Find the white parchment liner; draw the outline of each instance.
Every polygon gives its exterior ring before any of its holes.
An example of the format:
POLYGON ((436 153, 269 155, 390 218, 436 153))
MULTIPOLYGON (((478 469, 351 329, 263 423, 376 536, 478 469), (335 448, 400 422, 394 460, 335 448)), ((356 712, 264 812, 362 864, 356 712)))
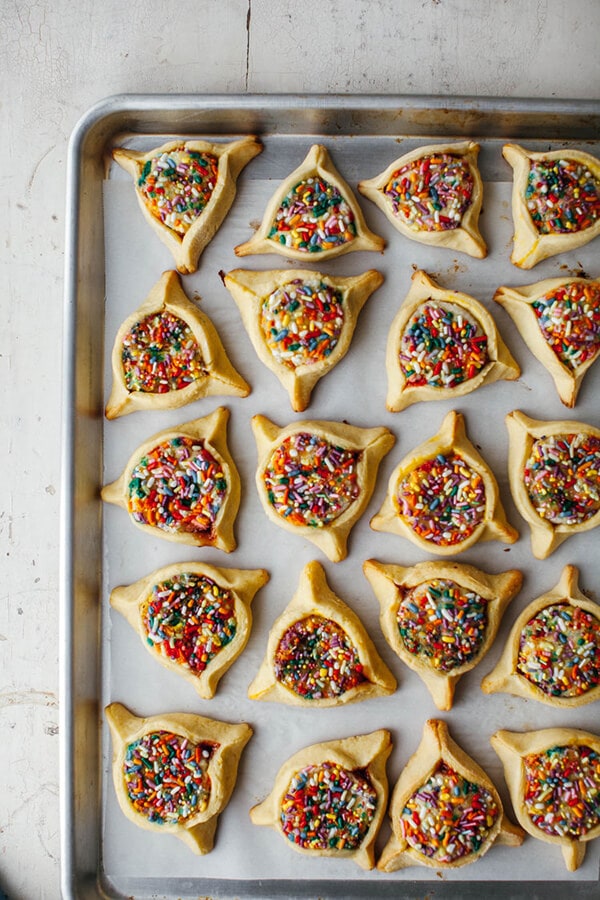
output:
MULTIPOLYGON (((322 267, 324 272, 353 274, 377 267, 387 279, 362 311, 348 356, 318 384, 306 414, 293 414, 282 385, 256 358, 235 306, 217 273, 235 268, 285 268, 291 264, 276 255, 236 259, 232 248, 249 237, 277 183, 302 159, 312 140, 302 137, 266 137, 265 150, 241 175, 237 200, 220 233, 204 253, 197 273, 182 278, 188 296, 202 296, 201 308, 212 319, 234 364, 253 387, 249 398, 209 398, 175 411, 133 414, 105 424, 105 481, 114 480, 137 445, 158 430, 206 414, 220 404, 230 408, 229 445, 242 477, 242 501, 236 528, 239 548, 232 554, 179 546, 139 532, 120 508, 104 509, 103 704, 119 700, 140 716, 175 711, 193 712, 231 722, 247 721, 255 732, 242 757, 237 787, 219 822, 214 851, 197 858, 178 839, 138 829, 118 809, 109 768, 110 748, 106 725, 103 729, 103 866, 108 878, 217 878, 365 879, 370 882, 436 879, 434 870, 416 867, 388 875, 360 870, 353 862, 307 858, 296 853, 272 830, 251 825, 247 810, 270 791, 276 771, 294 751, 309 744, 385 727, 391 730, 394 748, 387 767, 391 788, 419 741, 426 718, 443 717, 456 741, 480 763, 494 781, 514 821, 499 761, 488 742, 496 729, 525 730, 561 725, 599 731, 598 704, 576 710, 556 711, 544 705, 501 694, 485 696, 478 685, 495 664, 512 622, 529 601, 554 586, 567 562, 580 567, 582 588, 598 599, 600 576, 599 531, 571 538, 544 563, 531 555, 529 530, 514 508, 508 488, 505 413, 517 408, 538 419, 572 418, 599 426, 600 363, 587 374, 575 411, 561 405, 548 373, 530 354, 508 316, 491 298, 499 284, 517 285, 585 270, 597 277, 598 242, 523 272, 511 265, 510 171, 500 161, 500 143, 485 146, 490 171, 500 173, 501 181, 486 181, 481 227, 490 251, 485 261, 427 247, 401 237, 368 200, 360 200, 370 227, 389 241, 384 254, 355 253, 322 267), (472 294, 491 311, 523 374, 516 383, 499 382, 465 397, 454 407, 465 414, 468 434, 496 474, 509 521, 521 531, 521 539, 510 547, 494 541, 480 545, 456 558, 495 573, 512 567, 524 570, 524 588, 509 607, 495 644, 483 662, 459 681, 453 710, 440 714, 421 680, 394 655, 380 634, 377 603, 360 567, 367 557, 402 564, 419 563, 425 556, 407 540, 370 530, 368 522, 383 500, 390 471, 415 445, 436 432, 453 401, 421 403, 395 415, 386 412, 384 355, 388 328, 409 286, 413 267, 423 268, 444 286, 472 294), (386 425, 396 434, 397 444, 384 460, 369 509, 350 535, 348 559, 333 565, 310 544, 270 524, 260 506, 253 481, 257 456, 249 422, 254 413, 264 413, 280 425, 303 418, 344 419, 358 426, 386 425), (224 677, 213 701, 200 700, 190 685, 153 661, 124 619, 107 604, 112 587, 131 582, 163 564, 198 559, 222 566, 267 568, 272 579, 253 601, 254 628, 245 652, 224 677), (330 585, 361 617, 381 655, 400 681, 395 695, 331 710, 308 710, 249 700, 245 694, 264 653, 269 627, 293 595, 302 566, 313 558, 323 563, 330 585)), ((120 322, 140 304, 163 271, 173 267, 171 255, 143 221, 128 177, 113 165, 105 189, 106 267, 105 398, 110 391, 110 350, 120 322)), ((582 868, 568 876, 559 849, 527 837, 521 848, 494 847, 477 864, 442 874, 446 880, 598 880, 600 841, 590 842, 582 868)), ((353 187, 418 142, 382 138, 339 138, 325 140, 340 171, 353 187)), ((378 842, 378 855, 389 834, 387 817, 378 842)))

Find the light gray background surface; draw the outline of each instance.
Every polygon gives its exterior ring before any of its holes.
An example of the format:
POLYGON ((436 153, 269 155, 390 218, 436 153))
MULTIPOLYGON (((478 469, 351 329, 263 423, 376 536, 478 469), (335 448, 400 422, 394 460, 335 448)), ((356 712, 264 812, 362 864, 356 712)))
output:
POLYGON ((185 0, 168 4, 147 0, 91 2, 0 0, 1 168, 5 229, 1 245, 0 458, 3 475, 0 485, 0 889, 14 899, 59 897, 57 632, 58 624, 58 547, 61 390, 61 345, 65 167, 68 137, 79 117, 97 100, 114 93, 360 92, 597 98, 600 91, 600 57, 597 53, 600 5, 596 0, 397 0, 343 0, 270 3, 266 0, 185 0))

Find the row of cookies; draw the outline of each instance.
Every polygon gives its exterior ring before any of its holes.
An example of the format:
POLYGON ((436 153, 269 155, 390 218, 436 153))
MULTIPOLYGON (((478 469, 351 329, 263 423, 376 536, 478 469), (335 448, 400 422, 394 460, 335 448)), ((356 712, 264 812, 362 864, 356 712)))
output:
MULTIPOLYGON (((195 272, 201 253, 222 224, 235 198, 237 177, 248 162, 261 152, 263 146, 254 136, 227 143, 209 143, 205 141, 173 141, 144 153, 120 148, 113 151, 114 159, 132 175, 141 209, 147 221, 172 252, 179 272, 195 272)), ((402 235, 433 246, 451 248, 482 258, 488 250, 477 226, 483 198, 483 186, 477 165, 479 145, 472 141, 421 147, 391 162, 381 174, 358 184, 359 191, 375 203, 402 235)), ((506 144, 502 152, 513 169, 512 211, 515 229, 512 263, 527 270, 543 259, 586 244, 600 233, 600 163, 594 156, 578 150, 560 150, 535 153, 513 144, 506 144)), ((336 169, 325 146, 314 144, 302 163, 281 182, 268 204, 261 224, 254 236, 234 249, 237 256, 277 252, 299 261, 314 255, 326 260, 356 250, 382 251, 386 241, 369 230, 352 190, 336 169)))
MULTIPOLYGON (((439 710, 450 710, 459 678, 479 664, 494 643, 504 612, 522 586, 522 573, 515 569, 492 575, 465 563, 429 561, 410 566, 390 565, 370 558, 362 567, 379 603, 381 632, 396 655, 422 678, 439 710)), ((265 569, 222 569, 200 561, 166 565, 131 584, 113 588, 109 601, 128 621, 154 659, 189 682, 203 699, 213 698, 219 681, 244 650, 252 628, 251 602, 270 577, 265 569)), ((264 658, 248 690, 249 698, 320 709, 395 693, 397 680, 382 660, 358 615, 330 589, 322 566, 314 560, 303 568, 295 595, 271 626, 264 658)), ((579 590, 577 567, 568 565, 555 587, 529 603, 514 623, 499 662, 480 684, 485 694, 501 691, 566 709, 589 704, 600 697, 600 609, 579 590)))
MULTIPOLYGON (((600 835, 600 736, 577 729, 554 728, 519 734, 501 730, 493 735, 490 742, 502 760, 514 810, 522 828, 513 824, 505 814, 500 795, 486 772, 451 738, 445 722, 433 719, 426 722, 420 745, 400 775, 389 803, 386 763, 393 746, 387 729, 304 747, 282 764, 269 797, 249 810, 253 824, 272 827, 295 850, 312 858, 329 857, 352 860, 365 869, 374 868, 375 842, 387 808, 393 830, 376 867, 386 873, 418 864, 442 871, 474 863, 496 843, 519 847, 525 834, 560 847, 568 870, 573 872, 583 861, 587 842, 600 835)), ((113 737, 113 778, 119 803, 125 815, 141 828, 179 837, 196 853, 205 854, 213 848, 218 816, 225 808, 234 789, 240 755, 254 732, 246 723, 234 725, 190 714, 166 714, 140 719, 121 704, 115 702, 105 709, 113 737)))
MULTIPOLYGON (((306 420, 280 427, 259 414, 251 419, 259 456, 255 483, 264 512, 275 525, 316 545, 334 563, 346 558, 349 533, 366 509, 375 487, 379 463, 395 444, 395 437, 386 427, 362 428, 343 423, 306 420)), ((215 547, 230 553, 236 546, 234 524, 241 498, 240 477, 227 445, 228 410, 221 406, 207 416, 162 431, 145 440, 133 453, 118 479, 102 488, 102 498, 125 509, 135 525, 148 533, 185 544, 215 547)), ((454 411, 447 414, 438 433, 410 451, 393 470, 384 502, 369 524, 374 530, 399 534, 427 552, 447 556, 465 551, 479 541, 493 540, 514 544, 520 534, 507 521, 494 473, 468 438, 463 415, 454 411)), ((600 428, 573 421, 549 422, 534 420, 515 410, 506 417, 510 439, 509 476, 514 502, 531 529, 532 552, 543 560, 571 535, 591 530, 600 524, 600 428)))
MULTIPOLYGON (((295 411, 304 411, 309 405, 313 387, 347 354, 360 312, 369 297, 383 282, 383 275, 374 269, 352 277, 332 276, 304 269, 263 271, 235 270, 221 276, 235 301, 258 358, 281 382, 295 411)), ((176 271, 165 272, 141 306, 120 325, 112 350, 113 385, 105 413, 110 419, 138 410, 176 408, 213 394, 247 396, 251 388, 231 364, 219 336, 209 317, 187 298, 176 271)), ((419 270, 389 329, 386 353, 387 409, 395 413, 419 401, 460 398, 481 386, 502 379, 515 380, 521 371, 502 339, 492 317, 480 301, 464 293, 443 288, 419 270)), ((517 289, 501 286, 493 298, 510 312, 532 352, 551 374, 563 404, 574 407, 582 379, 600 352, 600 280, 573 277, 546 280, 517 289)))

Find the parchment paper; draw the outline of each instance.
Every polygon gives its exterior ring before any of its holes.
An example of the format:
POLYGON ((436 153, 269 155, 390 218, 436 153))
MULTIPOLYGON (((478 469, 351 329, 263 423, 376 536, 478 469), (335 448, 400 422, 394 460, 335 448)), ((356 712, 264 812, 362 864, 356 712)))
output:
MULTIPOLYGON (((309 267, 334 274, 354 274, 375 267, 385 275, 385 284, 366 302, 348 356, 318 384, 306 414, 293 414, 283 387, 257 359, 233 301, 217 273, 235 268, 286 268, 292 264, 278 255, 236 259, 232 248, 249 237, 278 181, 301 162, 314 138, 266 137, 265 151, 240 176, 238 196, 224 226, 203 255, 198 273, 183 278, 184 289, 213 321, 234 364, 253 386, 249 398, 208 398, 176 411, 135 413, 105 424, 105 482, 117 477, 136 446, 158 430, 210 413, 218 404, 230 408, 229 445, 242 478, 242 501, 236 527, 238 550, 228 555, 216 550, 189 548, 151 537, 135 528, 123 510, 107 505, 104 511, 103 702, 121 701, 139 716, 181 710, 252 726, 255 734, 243 754, 236 789, 219 821, 214 851, 198 858, 175 837, 143 831, 127 820, 118 808, 110 771, 110 741, 103 723, 103 852, 105 873, 111 878, 213 877, 251 879, 366 879, 370 882, 437 879, 433 868, 415 867, 388 875, 363 871, 350 861, 311 859, 296 853, 274 830, 252 826, 247 810, 268 795, 278 768, 297 749, 318 742, 388 727, 395 745, 388 764, 390 789, 419 742, 425 720, 432 717, 444 718, 455 740, 481 764, 499 789, 508 814, 514 818, 500 764, 488 741, 496 729, 526 730, 562 725, 598 731, 598 704, 566 712, 504 694, 485 696, 478 686, 498 658, 512 623, 527 603, 555 585, 565 564, 578 565, 583 589, 597 599, 600 570, 598 531, 568 539, 547 561, 536 561, 531 553, 528 527, 514 508, 507 483, 507 437, 503 416, 514 408, 540 419, 570 418, 599 425, 600 363, 587 374, 575 411, 562 406, 547 371, 532 357, 507 314, 491 300, 497 286, 527 284, 548 277, 586 272, 597 276, 598 242, 523 272, 511 266, 510 168, 501 161, 499 143, 483 146, 485 197, 481 226, 490 251, 485 261, 424 246, 400 236, 369 201, 360 201, 371 228, 389 241, 384 254, 353 253, 320 267, 311 256, 309 267), (459 682, 452 711, 439 713, 422 681, 395 656, 380 634, 377 602, 360 568, 366 558, 409 565, 428 557, 405 539, 372 531, 367 523, 383 500, 391 470, 415 445, 437 432, 444 416, 453 406, 465 414, 468 435, 495 472, 509 521, 520 529, 520 540, 511 546, 489 541, 455 557, 493 573, 516 567, 525 572, 524 588, 509 607, 497 640, 486 658, 459 682), (343 419, 360 426, 387 425, 398 440, 382 464, 371 504, 350 535, 348 559, 333 565, 313 545, 270 524, 260 506, 254 484, 256 452, 249 419, 259 411, 281 425, 302 418, 343 419), (189 684, 154 661, 124 619, 108 605, 110 589, 135 580, 163 564, 199 559, 221 566, 267 568, 271 579, 253 601, 253 633, 243 654, 224 677, 213 701, 202 701, 189 684), (313 558, 323 563, 330 586, 358 613, 400 686, 394 695, 329 710, 308 710, 246 699, 247 688, 264 654, 269 628, 294 593, 302 566, 313 558), (413 268, 423 268, 444 286, 473 294, 491 311, 523 374, 517 382, 493 384, 459 400, 420 403, 396 415, 386 412, 384 354, 388 328, 408 289, 413 268)), ((168 251, 143 221, 129 177, 113 165, 105 185, 106 270, 105 391, 110 392, 110 352, 119 323, 142 302, 163 271, 175 267, 168 251)), ((585 861, 577 873, 567 874, 559 849, 527 836, 521 848, 494 847, 475 865, 437 875, 447 880, 598 880, 600 841, 589 843, 585 861)), ((325 140, 340 171, 353 187, 360 178, 371 177, 418 142, 397 142, 389 138, 341 138, 325 140)), ((378 855, 390 834, 387 818, 378 839, 378 855)), ((159 146, 162 137, 142 146, 159 146)))

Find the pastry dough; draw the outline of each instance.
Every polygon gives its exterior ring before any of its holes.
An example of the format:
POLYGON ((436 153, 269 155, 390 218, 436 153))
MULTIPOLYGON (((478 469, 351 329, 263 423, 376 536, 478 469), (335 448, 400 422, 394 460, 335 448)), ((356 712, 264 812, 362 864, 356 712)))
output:
POLYGON ((382 729, 371 733, 312 745, 297 752, 284 763, 277 774, 273 789, 264 801, 250 810, 251 821, 257 825, 270 826, 278 832, 294 850, 311 857, 334 857, 340 859, 351 859, 364 869, 372 869, 374 864, 374 844, 383 819, 387 802, 388 788, 385 765, 392 748, 389 731, 382 729))
POLYGON ((540 152, 531 152, 516 144, 508 144, 503 147, 503 156, 513 169, 512 211, 514 226, 514 240, 511 262, 522 269, 530 269, 543 259, 583 246, 600 234, 600 161, 588 153, 569 149, 540 152))
POLYGON ((506 780, 517 819, 525 830, 535 838, 561 847, 567 870, 574 871, 583 863, 587 843, 600 835, 600 818, 598 803, 600 792, 600 736, 573 728, 558 727, 522 733, 501 730, 492 736, 491 744, 503 763, 506 780))
POLYGON ((417 447, 404 458, 394 470, 389 481, 387 494, 381 509, 371 520, 373 530, 394 533, 407 538, 427 552, 448 556, 464 551, 480 540, 500 540, 506 543, 515 543, 519 534, 507 521, 499 496, 498 486, 491 471, 466 435, 463 416, 453 410, 445 416, 439 433, 417 447))
POLYGON ((378 863, 378 869, 389 872, 420 864, 440 870, 453 869, 475 862, 487 852, 494 843, 518 846, 523 842, 523 830, 510 822, 504 813, 500 797, 494 785, 482 768, 456 744, 450 736, 445 722, 433 719, 426 722, 420 745, 405 767, 393 791, 389 811, 393 833, 378 863))
POLYGON ((428 561, 412 566, 386 565, 374 560, 367 560, 362 567, 380 604, 380 625, 385 638, 396 654, 422 678, 439 710, 452 709, 455 687, 461 676, 476 666, 493 644, 505 609, 520 589, 523 575, 516 569, 493 576, 471 566, 454 562, 428 561))
POLYGON ((572 534, 588 531, 600 525, 600 429, 580 422, 564 420, 550 422, 532 419, 516 410, 506 416, 509 439, 509 481, 514 501, 520 513, 530 526, 532 551, 536 559, 545 559, 572 534))
POLYGON ((324 145, 313 145, 301 165, 282 182, 267 205, 261 225, 251 239, 235 248, 236 256, 245 256, 253 254, 278 253, 295 260, 324 260, 357 250, 382 251, 386 242, 368 229, 361 209, 350 188, 335 168, 324 145))
POLYGON ((568 708, 583 706, 600 698, 600 607, 581 592, 578 585, 578 569, 570 565, 564 568, 559 582, 553 589, 532 601, 520 615, 511 630, 501 657, 495 667, 483 680, 481 686, 484 693, 506 692, 523 698, 536 700, 555 707, 568 708))
POLYGON ((315 560, 304 567, 295 596, 272 626, 265 657, 247 695, 254 700, 268 700, 312 708, 330 707, 393 693, 397 685, 395 678, 381 659, 359 618, 328 586, 323 568, 315 560))
POLYGON ((584 375, 597 358, 600 351, 600 281, 581 278, 556 278, 543 281, 516 289, 503 286, 497 290, 494 299, 505 308, 513 319, 529 349, 547 370, 553 379, 562 403, 569 407, 574 406, 584 375))
POLYGON ((348 351, 360 311, 368 298, 383 282, 383 276, 373 269, 358 276, 346 277, 326 275, 304 269, 292 269, 261 272, 236 269, 225 275, 224 283, 238 306, 242 319, 259 359, 276 375, 289 394, 294 411, 304 411, 309 404, 312 391, 318 380, 335 366, 348 351))
POLYGON ((242 652, 247 643, 252 625, 251 603, 256 593, 269 579, 265 569, 246 570, 218 568, 202 562, 186 562, 164 566, 132 584, 115 588, 110 595, 110 604, 123 615, 138 634, 144 646, 159 663, 185 678, 205 700, 213 697, 220 679, 242 652))
POLYGON ((226 429, 229 411, 220 406, 210 415, 161 431, 145 441, 133 452, 120 478, 102 489, 102 499, 126 509, 135 525, 147 533, 173 541, 198 546, 212 546, 230 553, 236 546, 233 527, 240 500, 240 482, 238 473, 227 446, 226 429))
POLYGON ((176 271, 167 271, 153 288, 142 305, 124 321, 117 332, 112 353, 113 386, 105 414, 109 420, 138 410, 177 408, 207 396, 222 395, 247 396, 251 389, 231 364, 214 325, 185 295, 176 271))
POLYGON ((227 805, 235 784, 240 756, 253 731, 248 724, 233 725, 192 714, 174 713, 138 718, 120 703, 111 703, 105 710, 113 741, 113 778, 116 794, 123 813, 135 824, 145 829, 178 837, 196 854, 206 854, 213 848, 218 816, 227 805), (160 791, 154 782, 160 775, 160 791))
POLYGON ((374 489, 379 463, 396 441, 388 428, 380 427, 366 429, 336 422, 310 421, 293 422, 282 429, 263 416, 257 415, 251 420, 258 451, 256 483, 260 499, 268 518, 277 525, 314 543, 333 562, 346 558, 349 532, 365 510, 374 489), (289 488, 291 476, 293 480, 293 491, 289 488))
POLYGON ((396 159, 380 175, 359 183, 358 190, 380 208, 395 228, 408 238, 422 243, 461 251, 477 258, 485 258, 487 251, 485 243, 479 231, 478 221, 482 203, 483 187, 477 164, 479 145, 471 140, 457 143, 431 145, 418 148, 396 159))
POLYGON ((519 368, 499 334, 493 318, 477 300, 463 293, 443 289, 424 272, 419 270, 413 274, 411 287, 392 323, 387 340, 386 367, 388 380, 387 407, 391 412, 397 412, 419 401, 447 399, 465 395, 479 387, 502 379, 515 380, 520 374, 519 368))
POLYGON ((211 143, 200 140, 174 140, 147 152, 116 148, 112 154, 116 162, 130 174, 133 179, 137 198, 146 220, 171 252, 178 270, 182 273, 196 272, 200 255, 219 229, 235 198, 237 178, 243 169, 263 148, 258 139, 252 136, 225 143, 211 143))

